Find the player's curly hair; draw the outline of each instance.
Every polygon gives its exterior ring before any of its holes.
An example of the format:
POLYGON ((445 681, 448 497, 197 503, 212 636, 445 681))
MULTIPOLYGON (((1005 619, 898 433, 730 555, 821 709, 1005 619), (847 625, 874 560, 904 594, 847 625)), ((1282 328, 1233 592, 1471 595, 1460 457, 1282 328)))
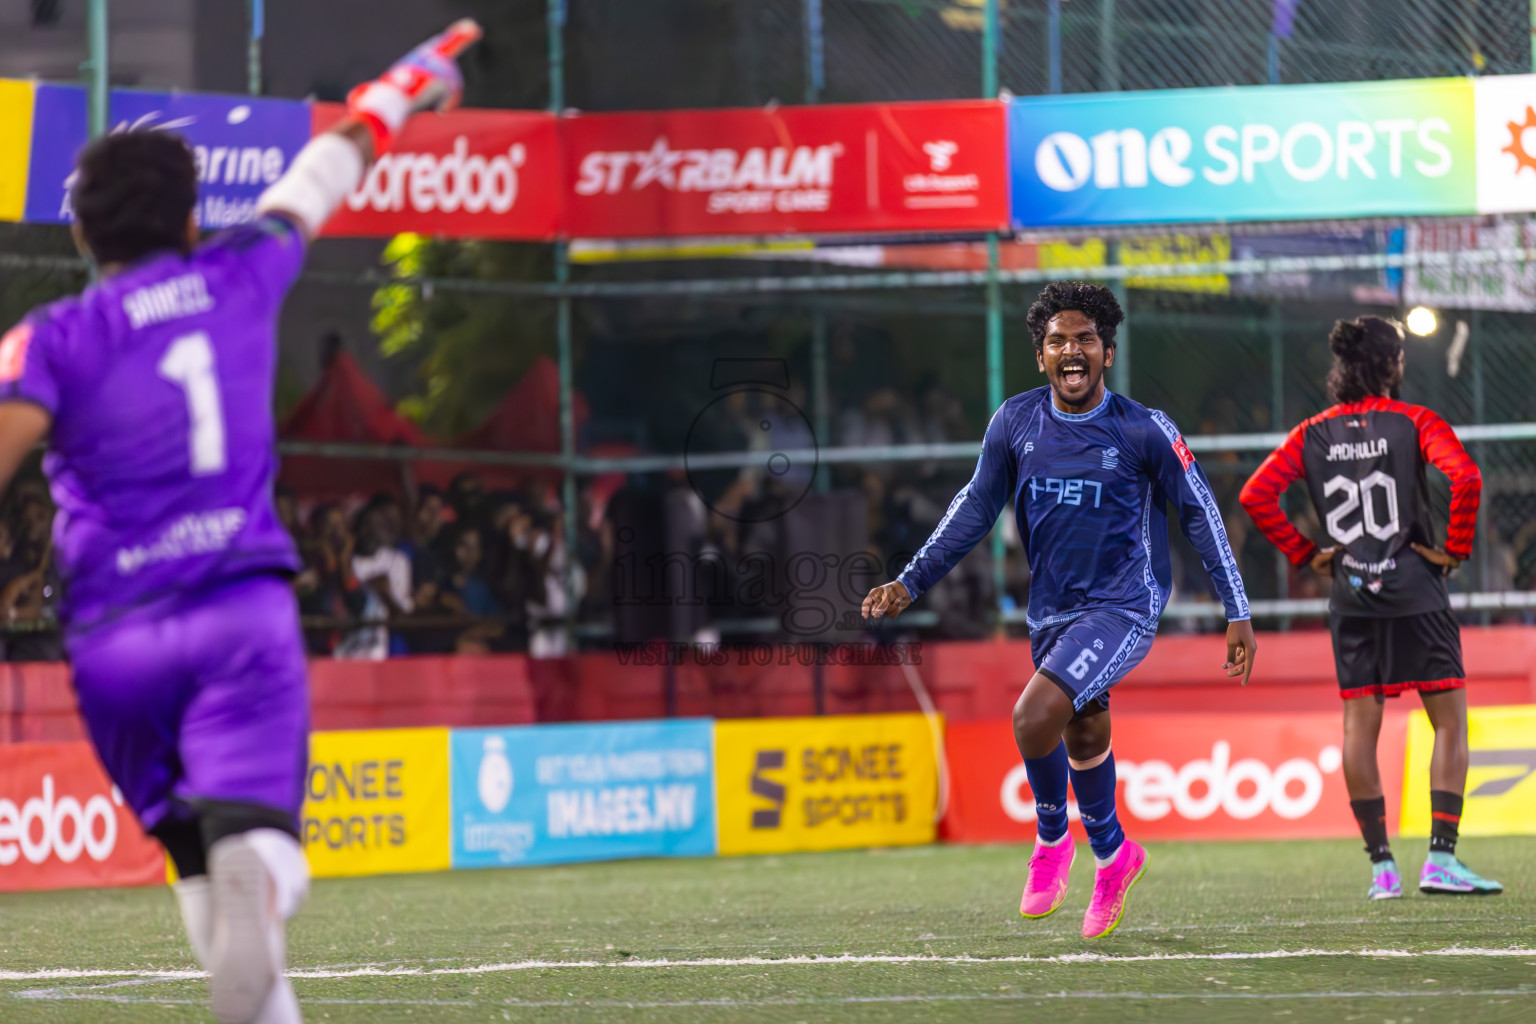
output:
POLYGON ((1338 320, 1329 333, 1329 345, 1335 359, 1326 381, 1337 403, 1353 402, 1395 391, 1400 382, 1399 359, 1403 351, 1403 336, 1401 327, 1394 321, 1374 316, 1362 316, 1350 321, 1338 320))
POLYGON ((159 250, 187 251, 187 222, 196 205, 198 178, 194 156, 182 138, 165 132, 135 131, 102 137, 88 145, 79 158, 72 194, 74 211, 81 232, 97 263, 131 263, 159 250))
POLYGON ((1116 329, 1124 318, 1124 314, 1114 294, 1109 288, 1081 281, 1056 281, 1046 285, 1028 311, 1026 319, 1037 352, 1043 351, 1043 345, 1050 320, 1061 312, 1071 310, 1079 311, 1092 320, 1105 348, 1114 348, 1116 329))

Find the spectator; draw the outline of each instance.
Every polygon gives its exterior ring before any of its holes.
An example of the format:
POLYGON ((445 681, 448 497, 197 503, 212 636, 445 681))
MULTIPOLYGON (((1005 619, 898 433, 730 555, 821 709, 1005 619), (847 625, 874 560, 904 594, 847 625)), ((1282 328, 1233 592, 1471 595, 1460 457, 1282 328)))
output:
MULTIPOLYGON (((528 649, 531 656, 537 658, 558 658, 569 653, 568 635, 563 621, 571 605, 565 586, 565 577, 569 560, 568 548, 565 542, 563 516, 545 514, 535 520, 528 551, 533 557, 534 579, 527 611, 532 621, 528 649)), ((585 589, 585 579, 581 565, 573 566, 574 583, 572 595, 578 603, 585 589)))
MULTIPOLYGON (((454 546, 454 569, 444 578, 437 597, 437 611, 455 615, 485 617, 498 615, 501 609, 483 569, 483 543, 480 528, 466 523, 458 529, 454 546)), ((502 628, 499 623, 482 623, 473 625, 458 634, 452 648, 460 653, 487 653, 502 628)))
MULTIPOLYGON (((339 506, 323 503, 310 514, 308 536, 301 549, 304 567, 293 582, 302 615, 335 620, 348 620, 363 613, 366 597, 353 572, 354 541, 346 526, 345 518, 339 506)), ((305 629, 310 653, 317 655, 330 655, 336 646, 338 637, 337 625, 329 623, 305 629)))
POLYGON ((443 529, 445 503, 442 491, 433 485, 424 485, 418 490, 415 514, 410 518, 411 534, 398 546, 410 561, 411 575, 414 587, 413 602, 419 608, 428 608, 434 604, 446 563, 441 548, 444 542, 443 529))
POLYGON ((287 485, 279 484, 274 491, 276 512, 280 523, 298 545, 302 545, 304 538, 304 527, 300 517, 297 497, 295 491, 287 485))
POLYGON ((382 661, 393 653, 404 653, 404 649, 392 647, 390 630, 383 624, 411 614, 415 608, 410 559, 396 546, 395 521, 404 521, 393 498, 372 501, 359 512, 354 526, 355 548, 351 563, 352 573, 364 592, 364 602, 360 618, 372 624, 349 633, 335 651, 337 657, 382 661))

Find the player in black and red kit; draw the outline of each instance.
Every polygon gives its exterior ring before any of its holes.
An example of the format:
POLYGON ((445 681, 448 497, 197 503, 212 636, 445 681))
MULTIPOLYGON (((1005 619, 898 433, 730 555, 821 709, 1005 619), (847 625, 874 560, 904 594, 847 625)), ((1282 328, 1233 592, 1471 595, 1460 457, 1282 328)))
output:
POLYGON ((1455 851, 1469 756, 1464 673, 1458 624, 1451 612, 1445 578, 1471 554, 1482 476, 1448 424, 1431 410, 1396 400, 1403 378, 1403 337, 1399 325, 1376 316, 1337 322, 1328 338, 1335 361, 1327 381, 1337 404, 1298 425, 1244 486, 1240 501, 1261 531, 1295 563, 1332 577, 1330 612, 1337 675, 1344 703, 1344 771, 1352 805, 1374 867, 1369 899, 1399 898, 1402 881, 1388 844, 1385 806, 1376 751, 1385 698, 1417 690, 1435 733, 1431 770, 1432 837, 1419 888, 1428 893, 1497 894, 1503 887, 1476 875, 1456 859, 1455 851), (1293 481, 1304 478, 1328 537, 1324 547, 1303 536, 1283 513, 1279 498, 1293 481), (1451 478, 1451 501, 1445 545, 1436 545, 1426 479, 1427 463, 1451 478))

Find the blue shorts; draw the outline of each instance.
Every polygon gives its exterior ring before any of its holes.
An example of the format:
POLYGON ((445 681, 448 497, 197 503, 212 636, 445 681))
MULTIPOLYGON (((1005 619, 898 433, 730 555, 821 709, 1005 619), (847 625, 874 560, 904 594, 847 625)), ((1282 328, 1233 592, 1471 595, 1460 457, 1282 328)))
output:
POLYGON ((1145 625, 1123 613, 1107 609, 1089 611, 1067 622, 1031 630, 1030 636, 1032 657, 1037 671, 1049 678, 1071 698, 1078 718, 1108 710, 1108 691, 1140 663, 1150 650, 1155 634, 1155 625, 1145 625))

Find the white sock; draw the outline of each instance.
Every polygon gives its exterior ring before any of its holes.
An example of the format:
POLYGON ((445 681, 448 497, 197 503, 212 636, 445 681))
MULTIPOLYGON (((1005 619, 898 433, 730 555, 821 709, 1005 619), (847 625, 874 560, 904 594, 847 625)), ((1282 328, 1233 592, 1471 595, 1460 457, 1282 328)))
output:
POLYGON ((1117 858, 1123 845, 1123 842, 1120 847, 1118 845, 1108 858, 1100 858, 1095 856, 1095 862, 1097 869, 1101 870, 1110 866, 1117 858))
POLYGON ((302 1024, 302 1018, 298 1003, 290 983, 286 976, 280 976, 265 1004, 252 1024, 302 1024))
POLYGON ((197 961, 205 971, 209 969, 213 926, 213 915, 211 882, 207 874, 179 880, 173 886, 189 941, 197 961))
POLYGON ((1070 833, 1063 833, 1063 835, 1054 841, 1045 841, 1037 836, 1037 844, 1044 847, 1055 847, 1067 841, 1070 837, 1070 833))
POLYGON ((298 842, 288 833, 275 829, 257 829, 243 834, 261 859, 272 880, 280 919, 285 920, 294 915, 308 894, 309 872, 307 861, 298 842))

